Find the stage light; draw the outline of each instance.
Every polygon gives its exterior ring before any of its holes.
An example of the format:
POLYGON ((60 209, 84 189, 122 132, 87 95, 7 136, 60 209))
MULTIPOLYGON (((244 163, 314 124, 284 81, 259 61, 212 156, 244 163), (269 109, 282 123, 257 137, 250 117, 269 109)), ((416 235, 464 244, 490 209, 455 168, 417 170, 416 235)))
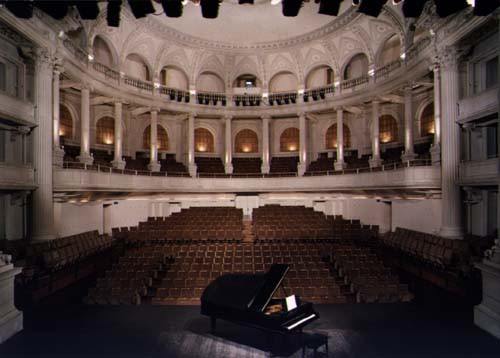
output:
POLYGON ((182 16, 183 10, 183 4, 181 0, 162 0, 161 3, 166 16, 171 17, 177 18, 182 16))
POLYGON ((214 19, 212 18, 217 18, 218 14, 219 6, 220 5, 219 0, 200 0, 202 15, 205 18, 209 18, 214 19))
POLYGON ((107 9, 107 22, 108 26, 115 27, 119 27, 120 21, 120 14, 121 10, 122 0, 112 0, 108 2, 107 9))
POLYGON ((303 0, 282 0, 282 12, 284 16, 289 17, 293 17, 297 16, 303 3, 303 0))
POLYGON ((320 0, 319 10, 318 13, 332 16, 336 16, 338 15, 341 3, 344 0, 320 0))
POLYGON ((277 5, 279 4, 283 1, 281 0, 271 0, 271 5, 275 6, 273 5, 277 5))
POLYGON ((98 1, 77 1, 76 6, 81 18, 84 20, 95 20, 97 17, 99 13, 99 8, 97 2, 98 1))
POLYGON ((61 20, 67 15, 68 11, 68 3, 59 1, 37 1, 33 4, 47 14, 53 18, 57 20, 61 20))
POLYGON ((156 12, 150 0, 128 0, 129 5, 132 12, 135 18, 142 18, 149 14, 156 12))
POLYGON ((434 0, 436 5, 436 12, 439 16, 443 18, 453 14, 462 10, 468 7, 467 1, 465 0, 455 0, 451 1, 447 0, 434 0))
POLYGON ((355 6, 359 5, 360 1, 361 0, 352 0, 352 5, 355 6))
POLYGON ((500 0, 477 0, 475 1, 474 10, 474 15, 481 16, 486 16, 493 12, 494 11, 499 7, 500 7, 500 0))
POLYGON ((383 6, 387 3, 387 0, 362 0, 358 10, 358 12, 365 14, 369 16, 376 17, 380 14, 381 11, 383 6))

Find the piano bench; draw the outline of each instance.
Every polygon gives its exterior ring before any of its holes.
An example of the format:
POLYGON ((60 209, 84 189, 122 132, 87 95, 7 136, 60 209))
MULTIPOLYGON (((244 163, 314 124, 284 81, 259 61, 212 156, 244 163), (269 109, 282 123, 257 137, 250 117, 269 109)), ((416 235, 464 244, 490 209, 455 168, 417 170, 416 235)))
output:
POLYGON ((310 334, 306 333, 303 333, 303 342, 302 358, 306 357, 306 349, 313 349, 314 357, 316 357, 317 350, 322 346, 325 346, 326 357, 328 357, 328 336, 323 334, 317 333, 310 334))

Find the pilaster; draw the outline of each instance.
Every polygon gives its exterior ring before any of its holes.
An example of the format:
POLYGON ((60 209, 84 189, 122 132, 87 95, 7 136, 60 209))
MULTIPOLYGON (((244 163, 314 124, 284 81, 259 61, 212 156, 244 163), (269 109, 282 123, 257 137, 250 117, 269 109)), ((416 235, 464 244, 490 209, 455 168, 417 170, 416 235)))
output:
POLYGON ((77 159, 81 162, 89 165, 93 163, 93 158, 90 154, 90 87, 84 86, 81 90, 81 119, 80 117, 81 125, 81 136, 80 151, 80 155, 77 159))
POLYGON ((225 125, 225 158, 224 156, 225 172, 227 174, 232 174, 233 172, 232 157, 232 117, 230 116, 226 116, 224 117, 225 125))
POLYGON ((404 139, 405 149, 404 153, 401 157, 403 161, 407 161, 415 159, 416 156, 414 152, 414 128, 413 117, 412 94, 412 87, 413 86, 409 85, 404 88, 404 107, 405 129, 404 127, 405 134, 404 139))
POLYGON ((299 115, 299 140, 300 138, 299 147, 299 162, 297 167, 298 175, 303 176, 306 171, 307 167, 307 140, 306 115, 302 111, 299 115))
POLYGON ((432 67, 434 79, 434 129, 435 133, 434 134, 433 143, 430 150, 432 163, 434 165, 441 165, 441 75, 440 66, 437 61, 432 67))
POLYGON ((189 173, 191 177, 196 177, 197 171, 197 167, 195 163, 194 132, 195 122, 195 118, 196 114, 194 113, 189 113, 188 120, 188 167, 189 173))
POLYGON ((123 103, 117 100, 114 104, 114 159, 111 164, 115 168, 123 170, 125 167, 125 163, 122 158, 123 142, 122 117, 123 117, 122 113, 123 103))
POLYGON ((53 124, 53 165, 58 167, 62 167, 64 158, 64 152, 60 145, 60 138, 59 134, 60 128, 60 75, 63 71, 62 65, 61 67, 60 64, 56 63, 53 69, 52 94, 53 95, 52 102, 53 124))
POLYGON ((270 116, 263 116, 262 119, 262 159, 261 172, 267 175, 270 171, 270 156, 269 135, 269 130, 270 120, 271 120, 270 116))
POLYGON ((344 156, 343 129, 343 109, 338 107, 337 112, 337 159, 334 164, 335 171, 336 170, 342 171, 345 167, 344 156))
POLYGON ((150 162, 148 165, 148 169, 153 172, 159 172, 161 167, 158 161, 158 150, 157 137, 158 115, 158 109, 154 109, 151 111, 150 132, 150 162))
POLYGON ((369 161, 370 168, 377 167, 381 166, 382 162, 380 155, 380 149, 379 126, 379 109, 380 103, 378 99, 374 99, 372 102, 372 120, 371 137, 372 151, 372 155, 369 161))

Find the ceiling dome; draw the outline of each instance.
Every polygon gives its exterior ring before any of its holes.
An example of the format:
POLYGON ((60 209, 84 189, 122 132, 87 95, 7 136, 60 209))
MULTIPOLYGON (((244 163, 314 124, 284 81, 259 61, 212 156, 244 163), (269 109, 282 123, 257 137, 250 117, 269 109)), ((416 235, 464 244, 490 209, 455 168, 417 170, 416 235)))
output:
MULTIPOLYGON (((318 14, 318 5, 312 1, 304 4, 297 17, 286 17, 282 15, 282 4, 272 5, 269 0, 258 0, 253 4, 239 5, 236 0, 225 0, 220 6, 218 18, 214 19, 207 19, 202 17, 200 7, 190 2, 184 7, 183 15, 179 18, 169 18, 162 14, 158 16, 151 16, 153 21, 157 22, 173 31, 179 32, 185 35, 211 42, 223 43, 227 45, 235 45, 235 47, 250 47, 259 44, 288 40, 320 29, 336 21, 337 17, 318 14)), ((339 16, 351 7, 349 0, 342 3, 339 16)), ((162 13, 161 5, 155 3, 158 13, 162 13)))

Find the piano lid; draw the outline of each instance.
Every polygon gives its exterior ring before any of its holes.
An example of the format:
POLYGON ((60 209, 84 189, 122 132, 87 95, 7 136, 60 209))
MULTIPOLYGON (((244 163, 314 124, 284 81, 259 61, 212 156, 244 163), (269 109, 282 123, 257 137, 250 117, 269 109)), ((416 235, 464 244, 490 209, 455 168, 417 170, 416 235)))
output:
POLYGON ((263 312, 277 289, 282 282, 285 276, 289 269, 289 266, 285 264, 273 264, 269 270, 265 275, 261 285, 251 300, 248 304, 248 309, 255 311, 263 312))

